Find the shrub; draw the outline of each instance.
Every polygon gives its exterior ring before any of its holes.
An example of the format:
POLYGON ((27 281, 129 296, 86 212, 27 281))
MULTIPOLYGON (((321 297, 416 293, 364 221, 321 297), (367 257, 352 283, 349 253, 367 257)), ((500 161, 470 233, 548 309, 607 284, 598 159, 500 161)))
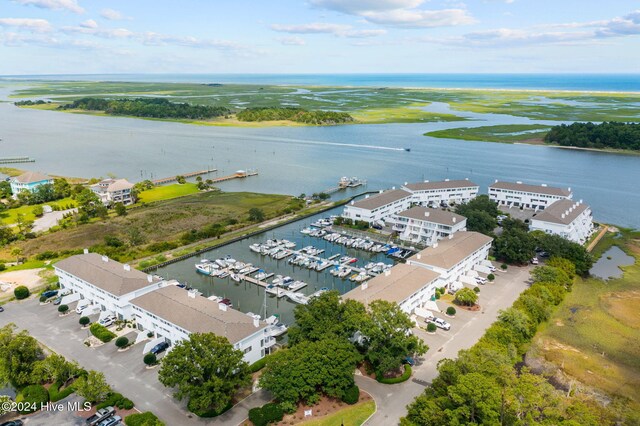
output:
POLYGON ((5 270, 6 269, 6 265, 4 263, 0 262, 0 272, 5 270))
POLYGON ((437 330, 437 326, 433 323, 431 323, 431 322, 427 324, 427 331, 432 333, 436 331, 437 330))
POLYGON ((267 360, 269 356, 267 355, 249 366, 249 371, 250 373, 254 373, 261 370, 266 364, 267 360))
POLYGON ((267 424, 266 420, 264 419, 264 415, 261 408, 260 407, 256 407, 249 410, 249 419, 253 424, 255 426, 266 426, 267 424))
POLYGON ((88 325, 91 321, 89 317, 85 316, 82 316, 79 320, 79 324, 83 326, 84 326, 88 325))
POLYGON ((477 294, 477 293, 481 293, 479 292, 481 291, 479 287, 474 287, 473 291, 477 294))
POLYGON ((386 378, 378 376, 377 378, 376 378, 378 382, 385 384, 395 384, 403 382, 409 379, 411 375, 412 370, 410 365, 406 364, 404 366, 404 371, 402 375, 398 377, 392 378, 386 378))
POLYGON ((48 388, 49 398, 50 402, 56 402, 67 397, 73 393, 75 389, 72 384, 64 389, 65 390, 60 391, 60 387, 63 385, 59 382, 55 382, 48 388))
POLYGON ((131 409, 134 407, 134 403, 130 400, 119 393, 114 392, 109 394, 105 400, 99 404, 96 405, 96 409, 104 408, 110 406, 116 407, 122 409, 131 409))
POLYGON ((127 426, 164 426, 164 423, 159 420, 153 413, 149 412, 143 412, 145 413, 133 414, 129 415, 125 417, 124 421, 127 426))
POLYGON ((106 343, 114 339, 116 335, 105 327, 98 323, 95 323, 90 326, 90 330, 91 334, 103 342, 106 343))
POLYGON ((128 346, 129 344, 129 340, 127 337, 123 336, 120 337, 115 340, 115 345, 119 348, 124 348, 128 346))
POLYGON ((41 303, 43 303, 47 301, 49 299, 45 296, 40 296, 39 301, 41 303))
POLYGON ((456 315, 456 309, 453 307, 451 306, 447 308, 446 313, 447 315, 452 316, 456 315))
POLYGON ((155 354, 151 353, 148 353, 144 356, 143 361, 146 365, 151 366, 157 364, 157 358, 155 354))
POLYGON ((28 288, 25 286, 19 286, 14 289, 14 296, 19 300, 25 299, 30 296, 30 292, 28 288))
POLYGON ((49 401, 49 394, 47 390, 42 385, 36 384, 25 387, 16 398, 16 402, 24 402, 24 407, 23 405, 24 410, 19 412, 22 414, 27 414, 36 411, 40 408, 41 404, 44 404, 49 401))
POLYGON ((458 304, 465 306, 473 306, 477 301, 478 297, 475 291, 465 287, 466 288, 462 288, 456 292, 454 301, 458 304))
POLYGON ((278 404, 274 403, 266 403, 262 408, 262 413, 264 420, 268 423, 272 423, 278 422, 282 420, 284 416, 284 412, 278 404))
POLYGON ((68 305, 60 305, 58 308, 58 312, 62 313, 66 313, 69 309, 68 305))
POLYGON ((345 390, 345 393, 342 399, 346 404, 352 405, 358 402, 359 398, 359 395, 360 391, 357 385, 354 384, 354 385, 350 387, 345 390))
POLYGON ((507 264, 503 263, 500 268, 503 270, 507 270, 508 266, 507 264))
POLYGON ((494 281, 495 279, 495 275, 491 273, 487 276, 487 279, 490 281, 494 281))
POLYGON ((150 330, 147 334, 148 339, 149 338, 153 338, 154 337, 154 333, 151 331, 150 330))

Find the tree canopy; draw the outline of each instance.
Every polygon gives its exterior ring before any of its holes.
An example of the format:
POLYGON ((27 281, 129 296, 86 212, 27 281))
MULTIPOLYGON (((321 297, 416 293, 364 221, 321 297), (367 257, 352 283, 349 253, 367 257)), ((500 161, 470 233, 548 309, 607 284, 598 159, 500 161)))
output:
POLYGON ((319 110, 313 111, 308 111, 302 108, 288 107, 257 107, 255 108, 247 108, 238 112, 236 116, 238 120, 251 122, 254 121, 268 121, 285 120, 310 124, 320 125, 346 123, 354 121, 353 117, 349 114, 344 112, 328 111, 323 111, 319 110))
POLYGON ((590 123, 577 122, 569 125, 563 124, 553 127, 544 138, 545 142, 558 144, 563 146, 567 146, 602 149, 606 148, 630 150, 640 150, 640 123, 605 122, 598 124, 590 123))
POLYGON ((470 231, 474 231, 482 233, 486 235, 493 235, 493 231, 497 226, 496 218, 500 213, 500 212, 495 202, 491 201, 487 195, 483 194, 478 196, 466 203, 458 205, 455 210, 457 214, 459 214, 467 218, 467 229, 470 231))
POLYGON ((517 227, 503 229, 502 234, 495 238, 493 249, 495 257, 508 263, 519 264, 525 264, 529 262, 535 254, 536 242, 532 235, 528 232, 517 227))
POLYGON ((33 371, 35 363, 44 358, 43 352, 37 341, 24 330, 15 334, 15 324, 8 324, 0 328, 0 384, 12 383, 15 387, 22 387, 32 383, 33 371))
POLYGON ((163 358, 158 377, 163 385, 176 388, 175 397, 181 400, 187 397, 189 410, 197 414, 202 414, 212 411, 216 413, 222 412, 231 402, 233 396, 240 387, 249 383, 248 365, 243 359, 243 352, 235 349, 226 338, 210 333, 192 333, 189 339, 180 342, 163 358))

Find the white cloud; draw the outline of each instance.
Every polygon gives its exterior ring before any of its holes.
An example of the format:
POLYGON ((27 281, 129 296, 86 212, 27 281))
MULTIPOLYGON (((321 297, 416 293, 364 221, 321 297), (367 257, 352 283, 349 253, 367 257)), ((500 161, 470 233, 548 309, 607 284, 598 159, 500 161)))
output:
POLYGON ((468 33, 458 37, 452 37, 440 39, 432 38, 422 39, 426 41, 437 42, 447 44, 454 44, 466 46, 489 47, 515 46, 533 44, 570 44, 590 42, 610 38, 640 35, 640 10, 636 10, 624 16, 602 21, 578 22, 559 24, 549 24, 526 29, 516 29, 502 28, 468 33))
POLYGON ((338 37, 355 38, 375 37, 385 34, 387 30, 379 29, 353 29, 353 26, 348 25, 325 23, 311 23, 307 24, 299 24, 295 25, 275 24, 271 25, 271 29, 278 32, 282 32, 294 34, 331 34, 338 37))
POLYGON ((110 20, 131 20, 132 18, 124 15, 120 12, 116 10, 108 8, 101 10, 100 15, 102 17, 105 19, 110 20))
POLYGON ((81 14, 85 12, 84 8, 78 5, 77 0, 15 0, 19 3, 25 5, 32 5, 40 8, 54 10, 65 10, 70 11, 74 13, 81 14))
POLYGON ((98 27, 98 25, 96 21, 92 19, 90 19, 81 23, 80 26, 84 28, 90 28, 94 29, 98 27))
POLYGON ((282 37, 277 39, 282 45, 297 46, 302 46, 306 44, 305 40, 300 37, 295 36, 292 36, 288 37, 282 37))
POLYGON ((427 28, 466 25, 476 22, 474 18, 464 9, 425 10, 416 10, 401 9, 397 10, 382 12, 367 12, 362 15, 370 22, 382 25, 407 28, 427 28))
POLYGON ((51 25, 48 21, 43 19, 23 18, 0 18, 0 27, 6 27, 15 28, 21 30, 26 30, 32 32, 47 32, 52 31, 53 27, 51 25))
POLYGON ((477 22, 462 5, 454 8, 450 5, 448 9, 430 10, 418 8, 426 1, 422 0, 311 0, 311 4, 316 7, 335 11, 364 18, 366 22, 387 26, 403 28, 429 28, 465 25, 477 22))

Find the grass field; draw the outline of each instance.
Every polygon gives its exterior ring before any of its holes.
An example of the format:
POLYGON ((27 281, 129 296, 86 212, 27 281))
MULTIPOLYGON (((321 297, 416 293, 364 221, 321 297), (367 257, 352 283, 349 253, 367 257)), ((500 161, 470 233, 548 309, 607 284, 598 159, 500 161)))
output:
MULTIPOLYGON (((15 224, 19 213, 23 215, 25 221, 33 221, 37 218, 33 213, 34 205, 24 205, 17 208, 6 210, 0 212, 0 220, 3 224, 8 225, 15 224)), ((70 198, 66 198, 59 200, 42 204, 40 205, 59 206, 62 208, 66 207, 67 205, 76 206, 76 202, 70 198)))
POLYGON ((640 327, 640 252, 640 234, 628 234, 615 243, 637 259, 635 264, 624 268, 623 278, 606 281, 590 278, 578 281, 567 295, 544 329, 537 334, 528 356, 540 357, 553 365, 570 378, 587 386, 587 393, 593 389, 623 400, 622 404, 637 413, 640 409, 640 327))
POLYGON ((193 194, 199 192, 195 183, 188 182, 184 184, 175 184, 160 186, 144 191, 139 194, 139 201, 146 203, 172 199, 175 198, 193 194))
POLYGON ((429 136, 439 138, 458 139, 462 140, 511 143, 534 139, 542 139, 546 134, 550 128, 549 126, 539 125, 498 125, 494 126, 487 126, 468 128, 458 128, 441 130, 425 133, 425 136, 429 136))
MULTIPOLYGON (((145 246, 150 243, 174 241, 179 239, 182 234, 193 229, 198 230, 214 223, 237 220, 240 227, 247 224, 249 209, 254 207, 262 209, 267 219, 274 217, 287 207, 292 199, 290 196, 242 192, 238 193, 211 192, 194 194, 153 203, 146 206, 129 210, 126 217, 112 217, 108 220, 94 222, 43 235, 35 239, 20 241, 16 245, 21 248, 24 256, 31 256, 46 251, 76 250, 104 244, 104 236, 115 236, 127 244, 121 254, 122 259, 135 259, 148 255, 145 246), (138 230, 143 237, 143 242, 129 245, 131 229, 138 230)), ((0 259, 11 259, 10 248, 5 246, 0 252, 0 259)))
MULTIPOLYGON (((30 87, 17 90, 11 97, 26 99, 36 96, 44 96, 55 102, 67 102, 87 96, 108 97, 133 97, 143 94, 168 96, 172 101, 208 105, 226 106, 234 110, 246 107, 294 106, 312 110, 335 110, 349 112, 364 123, 451 121, 455 115, 437 114, 408 110, 416 104, 424 105, 433 102, 443 102, 449 104, 454 111, 506 114, 537 119, 572 121, 637 121, 640 116, 640 95, 628 93, 600 93, 490 90, 347 87, 273 86, 226 84, 220 86, 186 83, 69 82, 53 82, 32 82, 30 87)), ((214 120, 210 122, 196 122, 196 124, 223 125, 240 125, 232 120, 214 120)), ((41 108, 50 109, 50 104, 41 108)))
POLYGON ((361 426, 375 411, 375 401, 368 401, 348 407, 337 412, 319 419, 299 423, 307 426, 361 426))

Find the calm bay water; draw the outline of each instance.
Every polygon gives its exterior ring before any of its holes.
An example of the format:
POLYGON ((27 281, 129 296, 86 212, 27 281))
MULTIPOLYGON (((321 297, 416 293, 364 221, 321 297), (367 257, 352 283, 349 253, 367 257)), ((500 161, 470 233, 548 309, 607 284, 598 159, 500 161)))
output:
POLYGON ((636 74, 449 74, 389 74, 378 73, 374 74, 113 74, 91 75, 51 75, 29 76, 5 76, 5 78, 20 79, 111 81, 177 82, 202 83, 230 83, 249 84, 353 86, 398 87, 469 88, 536 89, 572 90, 583 91, 640 91, 640 77, 636 74))

